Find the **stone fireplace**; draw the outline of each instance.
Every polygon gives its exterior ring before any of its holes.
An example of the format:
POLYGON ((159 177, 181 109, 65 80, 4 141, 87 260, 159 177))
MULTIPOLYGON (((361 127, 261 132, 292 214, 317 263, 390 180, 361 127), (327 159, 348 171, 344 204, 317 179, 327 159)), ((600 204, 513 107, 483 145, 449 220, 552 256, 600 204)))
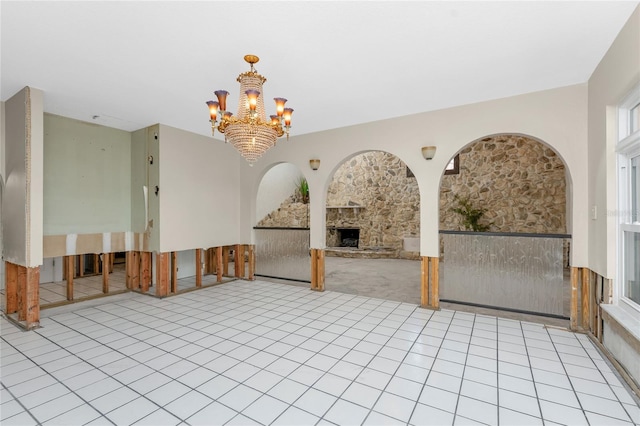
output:
POLYGON ((327 247, 344 248, 348 248, 357 249, 361 246, 360 241, 360 228, 348 227, 344 227, 340 228, 336 227, 327 228, 327 239, 326 241, 327 247))
POLYGON ((337 241, 340 247, 359 248, 359 240, 360 228, 337 228, 337 241))

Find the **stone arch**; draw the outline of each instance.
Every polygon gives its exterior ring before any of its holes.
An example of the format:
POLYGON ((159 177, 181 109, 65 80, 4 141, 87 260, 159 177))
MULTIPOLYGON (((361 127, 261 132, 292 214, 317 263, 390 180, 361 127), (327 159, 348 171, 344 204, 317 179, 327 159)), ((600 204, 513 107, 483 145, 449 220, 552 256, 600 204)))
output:
POLYGON ((462 230, 459 215, 449 213, 456 194, 460 197, 468 196, 473 203, 488 209, 485 214, 486 224, 491 223, 490 231, 501 232, 520 232, 565 234, 570 232, 571 202, 571 179, 567 163, 551 145, 533 136, 516 133, 500 133, 481 137, 470 142, 460 149, 455 155, 460 155, 460 175, 445 175, 443 170, 441 174, 439 189, 439 229, 444 230, 462 230))
POLYGON ((419 258, 420 219, 420 192, 419 183, 404 161, 397 155, 387 151, 374 149, 353 153, 337 164, 329 174, 325 185, 327 228, 326 247, 336 247, 336 236, 329 230, 339 227, 347 227, 360 228, 359 248, 382 248, 395 250, 399 256, 419 258), (416 246, 413 254, 405 253, 404 246, 404 238, 414 238, 416 246))

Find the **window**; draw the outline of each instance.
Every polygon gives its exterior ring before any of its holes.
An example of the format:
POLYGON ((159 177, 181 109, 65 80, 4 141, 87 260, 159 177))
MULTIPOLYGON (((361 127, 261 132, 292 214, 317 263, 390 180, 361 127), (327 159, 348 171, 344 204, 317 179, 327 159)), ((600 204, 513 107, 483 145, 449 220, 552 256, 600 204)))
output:
POLYGON ((458 174, 459 174, 459 154, 457 154, 449 163, 445 169, 445 175, 458 174))
POLYGON ((618 108, 619 126, 618 156, 619 172, 619 254, 618 259, 619 267, 618 300, 624 305, 640 312, 640 84, 627 97, 618 108))

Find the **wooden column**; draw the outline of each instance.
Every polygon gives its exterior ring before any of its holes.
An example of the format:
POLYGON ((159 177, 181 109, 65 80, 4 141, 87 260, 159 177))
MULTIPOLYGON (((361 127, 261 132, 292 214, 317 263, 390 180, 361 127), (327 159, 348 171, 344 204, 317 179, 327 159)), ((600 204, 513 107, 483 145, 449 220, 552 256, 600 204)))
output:
POLYGON ((435 309, 439 309, 439 257, 430 257, 429 259, 430 267, 429 265, 430 281, 430 298, 431 306, 435 309))
POLYGON ((581 277, 581 281, 582 289, 581 287, 582 309, 582 327, 586 330, 591 330, 590 323, 591 319, 590 306, 590 292, 589 268, 581 268, 582 272, 581 277))
POLYGON ((129 290, 133 288, 132 283, 134 273, 133 266, 133 260, 132 262, 133 253, 132 251, 128 251, 125 255, 125 282, 126 286, 129 290))
POLYGON ((212 274, 217 273, 216 248, 209 248, 207 252, 209 268, 210 269, 209 273, 212 274))
POLYGON ((75 270, 75 256, 71 255, 69 256, 65 256, 64 259, 66 275, 67 286, 66 287, 66 296, 69 301, 73 300, 73 293, 75 270))
POLYGON ((124 269, 125 273, 124 281, 127 286, 127 288, 131 290, 135 288, 133 284, 133 278, 137 275, 140 269, 138 266, 138 271, 136 271, 134 255, 135 251, 128 251, 125 255, 124 261, 125 265, 124 269))
POLYGON ((311 249, 311 289, 317 291, 324 291, 325 287, 325 251, 322 249, 311 249))
POLYGON ((77 256, 78 260, 78 277, 83 277, 84 275, 84 271, 85 267, 84 263, 84 254, 81 254, 77 256))
POLYGON ((26 311, 26 328, 31 329, 39 326, 40 305, 39 294, 40 267, 33 267, 31 268, 25 268, 27 272, 26 275, 26 283, 27 288, 26 293, 27 293, 26 300, 27 305, 25 309, 26 311))
POLYGON ((196 271, 196 287, 201 287, 202 285, 202 249, 196 249, 195 251, 196 265, 195 263, 196 271))
POLYGON ((245 245, 240 244, 236 244, 234 251, 234 257, 235 277, 240 278, 244 278, 245 274, 245 245))
POLYGON ((252 244, 247 246, 248 250, 248 279, 251 280, 255 280, 255 245, 252 244))
POLYGON ((136 251, 132 251, 130 258, 131 259, 127 260, 127 266, 129 269, 131 274, 131 278, 130 282, 131 286, 130 289, 140 289, 140 271, 141 267, 140 258, 140 252, 136 251), (129 267, 129 260, 131 262, 131 266, 129 267))
POLYGON ((429 304, 429 275, 428 271, 429 267, 428 262, 429 257, 423 256, 421 258, 421 306, 426 308, 429 304))
POLYGON ((229 276, 229 250, 230 250, 229 246, 224 246, 223 249, 223 270, 222 274, 225 276, 229 276))
POLYGON ((12 314, 18 311, 18 265, 5 261, 5 294, 6 298, 5 313, 8 314, 12 314))
POLYGON ((439 257, 431 257, 423 256, 421 259, 421 306, 425 308, 439 309, 439 257))
POLYGON ((142 292, 148 292, 151 282, 151 264, 152 258, 150 252, 140 252, 140 287, 142 292))
POLYGON ((171 252, 170 262, 171 266, 170 287, 171 294, 172 293, 177 293, 177 279, 178 271, 177 252, 171 252))
POLYGON ((156 253, 156 296, 160 297, 164 297, 168 295, 169 289, 169 265, 170 267, 169 253, 165 252, 161 253, 156 253))
POLYGON ((98 274, 99 268, 99 254, 93 254, 93 274, 96 275, 98 274))
POLYGON ((570 326, 571 330, 577 330, 578 320, 577 316, 578 314, 578 288, 579 272, 579 268, 575 267, 571 267, 571 292, 570 315, 570 326))
POLYGON ((27 307, 26 299, 27 295, 26 276, 26 268, 22 266, 18 266, 17 280, 18 286, 17 299, 18 297, 18 320, 23 322, 26 318, 26 305, 27 307))
MULTIPOLYGON (((221 282, 222 281, 223 271, 226 268, 223 266, 224 262, 224 247, 216 247, 216 264, 217 278, 217 282, 221 282)), ((227 267, 228 269, 228 265, 227 263, 227 267)))
POLYGON ((19 321, 24 321, 27 329, 31 329, 39 326, 39 315, 40 311, 39 296, 39 275, 40 271, 39 267, 25 267, 17 265, 17 298, 18 304, 17 309, 19 321))
POLYGON ((102 290, 105 295, 109 292, 109 276, 111 261, 112 253, 102 253, 102 290))

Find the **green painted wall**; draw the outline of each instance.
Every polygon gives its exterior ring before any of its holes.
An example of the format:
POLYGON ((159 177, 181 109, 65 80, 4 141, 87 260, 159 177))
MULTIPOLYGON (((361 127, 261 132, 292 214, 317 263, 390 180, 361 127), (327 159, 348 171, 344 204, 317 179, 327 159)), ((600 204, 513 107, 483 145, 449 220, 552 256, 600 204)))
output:
POLYGON ((44 114, 44 235, 78 234, 126 231, 131 230, 131 133, 119 130, 49 114, 44 114))

